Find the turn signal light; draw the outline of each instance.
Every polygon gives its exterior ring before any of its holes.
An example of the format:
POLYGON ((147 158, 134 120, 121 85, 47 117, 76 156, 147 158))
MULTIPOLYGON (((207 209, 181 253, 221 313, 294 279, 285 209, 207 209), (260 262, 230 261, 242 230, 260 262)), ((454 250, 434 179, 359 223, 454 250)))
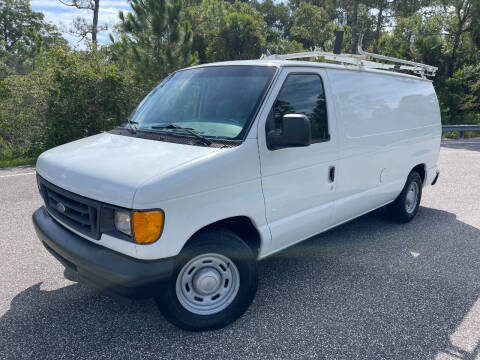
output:
POLYGON ((160 236, 162 232, 164 223, 164 213, 161 211, 134 211, 132 214, 132 224, 134 239, 135 242, 139 244, 149 244, 155 242, 160 236))

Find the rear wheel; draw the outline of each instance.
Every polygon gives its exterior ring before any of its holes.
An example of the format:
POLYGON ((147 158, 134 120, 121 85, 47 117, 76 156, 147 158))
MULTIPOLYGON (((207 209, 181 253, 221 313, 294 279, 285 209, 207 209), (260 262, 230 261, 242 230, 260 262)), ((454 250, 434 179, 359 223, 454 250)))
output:
POLYGON ((175 325, 186 330, 199 331, 214 329, 223 327, 234 321, 244 313, 254 298, 257 287, 257 267, 255 255, 249 246, 237 235, 227 230, 220 229, 203 232, 197 235, 189 242, 179 256, 173 276, 156 298, 158 306, 166 318, 175 325))
POLYGON ((420 204, 422 193, 422 180, 418 172, 412 171, 409 175, 402 191, 395 201, 387 206, 388 213, 396 220, 402 222, 408 222, 412 220, 418 211, 420 204))

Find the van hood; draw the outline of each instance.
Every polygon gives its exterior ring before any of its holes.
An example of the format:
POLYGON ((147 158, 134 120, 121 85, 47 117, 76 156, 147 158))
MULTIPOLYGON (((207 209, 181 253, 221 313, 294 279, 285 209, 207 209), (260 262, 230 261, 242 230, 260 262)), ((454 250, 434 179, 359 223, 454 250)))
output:
POLYGON ((103 133, 53 148, 43 153, 37 160, 37 173, 48 181, 64 189, 83 196, 107 203, 123 207, 132 208, 134 195, 139 186, 151 178, 160 176, 180 166, 196 159, 206 157, 220 149, 144 139, 107 133, 103 133))

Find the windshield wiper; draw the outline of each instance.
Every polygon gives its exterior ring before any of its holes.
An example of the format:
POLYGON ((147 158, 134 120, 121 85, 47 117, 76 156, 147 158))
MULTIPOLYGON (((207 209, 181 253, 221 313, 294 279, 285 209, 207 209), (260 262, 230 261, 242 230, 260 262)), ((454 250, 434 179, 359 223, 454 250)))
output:
POLYGON ((129 129, 128 127, 129 131, 133 134, 136 134, 137 130, 136 124, 137 126, 139 123, 135 121, 130 120, 130 118, 127 118, 128 123, 129 125, 129 129))
POLYGON ((150 127, 153 129, 165 129, 182 130, 187 132, 192 135, 198 139, 204 144, 208 146, 209 146, 213 143, 212 142, 202 135, 196 132, 191 128, 187 128, 179 126, 175 124, 170 124, 166 125, 157 125, 150 127))

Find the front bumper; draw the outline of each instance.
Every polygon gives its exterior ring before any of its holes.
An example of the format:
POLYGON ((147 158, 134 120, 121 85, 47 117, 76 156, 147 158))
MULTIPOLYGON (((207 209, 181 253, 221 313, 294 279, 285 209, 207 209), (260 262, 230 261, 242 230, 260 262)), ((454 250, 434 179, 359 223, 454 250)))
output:
POLYGON ((43 206, 32 215, 33 223, 37 234, 45 248, 67 268, 77 273, 80 278, 101 287, 107 288, 123 295, 131 296, 144 295, 156 285, 169 278, 173 272, 174 264, 174 259, 170 258, 159 260, 147 261, 133 258, 116 252, 87 240, 73 233, 61 225, 49 215, 43 206))

